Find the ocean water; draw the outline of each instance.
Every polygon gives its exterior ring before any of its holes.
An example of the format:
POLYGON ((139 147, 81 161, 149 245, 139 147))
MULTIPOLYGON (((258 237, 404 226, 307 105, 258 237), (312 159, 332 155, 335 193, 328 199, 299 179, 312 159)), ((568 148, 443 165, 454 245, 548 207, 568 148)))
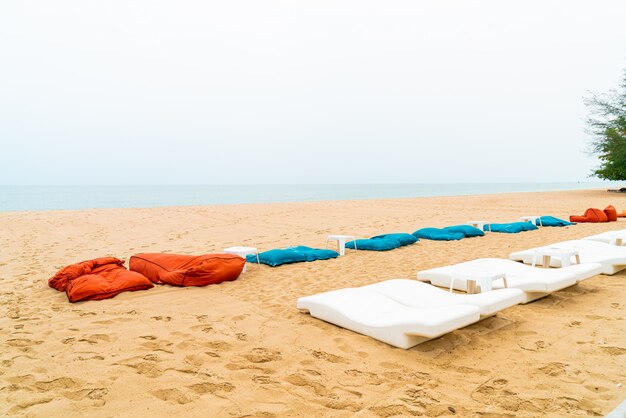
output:
POLYGON ((609 182, 574 182, 570 183, 457 183, 425 184, 367 184, 345 185, 217 185, 195 186, 0 186, 0 211, 66 210, 71 209, 148 207, 277 202, 339 200, 469 195, 517 192, 550 191, 622 187, 618 184, 609 182))

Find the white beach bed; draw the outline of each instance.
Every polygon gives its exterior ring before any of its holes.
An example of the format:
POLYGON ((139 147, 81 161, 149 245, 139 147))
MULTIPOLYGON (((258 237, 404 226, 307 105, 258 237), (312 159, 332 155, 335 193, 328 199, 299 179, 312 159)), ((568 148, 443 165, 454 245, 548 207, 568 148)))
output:
POLYGON ((392 280, 373 285, 356 288, 346 288, 301 298, 297 302, 298 309, 307 311, 314 317, 400 348, 406 349, 478 321, 483 317, 495 314, 496 310, 517 304, 522 300, 522 293, 513 289, 499 290, 483 294, 476 298, 469 295, 456 295, 423 283, 407 280, 392 280))
MULTIPOLYGON (((601 271, 602 274, 612 275, 625 268, 626 268, 626 247, 617 246, 591 240, 572 240, 549 245, 550 248, 574 249, 578 251, 581 263, 585 264, 594 263, 600 264, 602 268, 601 271)), ((519 261, 531 265, 536 248, 511 253, 508 257, 512 260, 519 261)), ((557 257, 551 257, 550 264, 551 267, 561 267, 561 260, 557 257)), ((539 256, 536 264, 541 265, 542 261, 539 256)), ((575 263, 573 256, 569 263, 575 263)))
POLYGON ((522 302, 524 293, 518 289, 511 288, 476 294, 461 294, 449 292, 419 281, 403 279, 393 279, 362 287, 380 293, 401 304, 415 308, 436 308, 459 305, 471 305, 480 309, 481 318, 492 316, 499 311, 522 302))
POLYGON ((618 241, 621 241, 620 245, 626 246, 626 229, 622 230, 610 231, 587 237, 581 239, 586 240, 596 241, 600 242, 615 245, 617 245, 618 241))
MULTIPOLYGON (((576 284, 581 281, 601 273, 603 268, 600 264, 590 263, 575 265, 559 269, 548 269, 532 267, 511 260, 492 258, 485 258, 436 268, 419 272, 417 276, 418 280, 427 281, 437 286, 450 287, 452 278, 458 275, 467 275, 477 271, 496 273, 504 273, 506 278, 508 287, 523 291, 523 304, 546 296, 551 293, 576 284)), ((456 290, 467 291, 467 282, 458 280, 453 283, 456 290)), ((494 289, 504 289, 504 280, 499 280, 493 283, 494 289)))

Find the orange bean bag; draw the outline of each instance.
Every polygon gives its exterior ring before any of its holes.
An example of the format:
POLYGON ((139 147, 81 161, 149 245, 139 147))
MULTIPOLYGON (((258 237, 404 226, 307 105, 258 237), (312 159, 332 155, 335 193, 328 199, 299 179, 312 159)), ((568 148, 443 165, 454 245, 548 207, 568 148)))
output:
POLYGON ((105 257, 86 261, 67 266, 56 273, 48 282, 49 286, 60 291, 65 291, 70 302, 75 302, 87 300, 98 300, 111 298, 124 291, 130 291, 145 290, 153 287, 152 283, 145 277, 138 273, 129 271, 123 266, 124 261, 111 257, 105 257))
POLYGON ((154 283, 163 284, 169 284, 175 286, 203 286, 237 279, 243 270, 245 259, 233 254, 210 254, 198 256, 170 254, 158 254, 137 254, 131 257, 129 265, 130 270, 144 275, 154 283))
POLYGON ((589 222, 593 223, 602 222, 608 222, 608 218, 604 211, 595 208, 591 208, 586 210, 584 216, 573 216, 575 215, 570 216, 570 222, 582 223, 589 222))
POLYGON ((615 207, 611 205, 609 205, 604 209, 604 213, 605 213, 609 222, 616 221, 617 221, 617 212, 615 207))

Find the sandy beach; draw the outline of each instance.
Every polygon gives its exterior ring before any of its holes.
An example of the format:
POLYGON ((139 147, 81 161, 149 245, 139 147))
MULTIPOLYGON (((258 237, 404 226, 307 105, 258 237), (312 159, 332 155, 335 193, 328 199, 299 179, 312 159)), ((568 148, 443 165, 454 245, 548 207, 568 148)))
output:
POLYGON ((510 252, 626 227, 626 221, 551 228, 517 234, 495 234, 453 242, 424 241, 385 253, 351 251, 337 259, 277 267, 248 265, 248 271, 235 281, 202 288, 157 287, 146 291, 122 293, 113 299, 70 304, 65 294, 48 287, 47 279, 66 264, 104 256, 127 258, 138 252, 211 253, 233 245, 252 245, 261 251, 288 245, 324 246, 327 234, 352 234, 362 237, 394 232, 411 232, 423 227, 441 227, 478 219, 507 223, 525 215, 551 215, 565 219, 590 207, 626 209, 626 196, 599 190, 407 199, 128 209, 0 213, 0 415, 125 417, 198 416, 456 416, 465 417, 604 416, 626 398, 626 272, 599 276, 535 302, 506 309, 500 314, 405 351, 316 319, 296 309, 296 298, 338 288, 359 286, 393 278, 413 278, 419 270, 481 257, 507 257, 510 252))

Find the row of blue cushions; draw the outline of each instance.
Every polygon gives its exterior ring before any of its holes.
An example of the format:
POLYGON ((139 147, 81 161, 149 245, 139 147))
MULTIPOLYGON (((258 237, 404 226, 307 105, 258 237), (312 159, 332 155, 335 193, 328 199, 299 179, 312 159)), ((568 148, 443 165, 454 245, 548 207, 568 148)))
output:
MULTIPOLYGON (((288 247, 284 249, 275 249, 263 252, 258 254, 259 262, 273 267, 289 263, 293 263, 309 261, 324 260, 338 257, 339 254, 336 251, 328 249, 319 249, 303 246, 298 246, 294 247, 288 247)), ((246 261, 256 263, 257 261, 257 256, 253 254, 246 256, 246 261)))
MULTIPOLYGON (((404 233, 397 233, 377 235, 369 239, 356 239, 356 246, 357 250, 381 251, 388 251, 402 246, 414 244, 421 238, 431 240, 458 240, 468 237, 484 236, 484 231, 469 225, 456 225, 443 228, 424 228, 416 231, 412 234, 404 233)), ((278 266, 283 264, 309 261, 324 260, 338 257, 339 254, 335 251, 327 249, 316 249, 304 246, 298 246, 281 249, 275 249, 259 253, 259 261, 270 266, 278 266)), ((489 224, 489 228, 492 232, 509 233, 518 233, 524 231, 539 229, 530 222, 515 222, 506 224, 489 224)), ((541 216, 541 222, 543 226, 566 226, 576 224, 550 216, 541 216)), ((246 259, 250 262, 257 262, 256 255, 248 255, 246 259)), ((355 241, 346 242, 346 248, 355 249, 355 241)))

